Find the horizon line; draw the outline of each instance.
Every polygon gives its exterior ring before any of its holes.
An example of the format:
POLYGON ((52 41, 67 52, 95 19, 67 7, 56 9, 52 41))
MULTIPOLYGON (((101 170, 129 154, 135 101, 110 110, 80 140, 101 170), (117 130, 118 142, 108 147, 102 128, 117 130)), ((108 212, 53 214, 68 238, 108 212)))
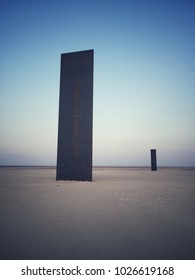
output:
MULTIPOLYGON (((1 165, 0 163, 0 168, 50 168, 55 169, 57 168, 56 165, 29 165, 21 165, 17 164, 13 165, 10 164, 6 165, 1 165)), ((151 168, 151 166, 149 165, 93 165, 92 168, 122 168, 151 168)), ((195 169, 195 166, 189 165, 190 166, 176 165, 159 165, 161 166, 157 166, 157 168, 190 168, 195 169)))

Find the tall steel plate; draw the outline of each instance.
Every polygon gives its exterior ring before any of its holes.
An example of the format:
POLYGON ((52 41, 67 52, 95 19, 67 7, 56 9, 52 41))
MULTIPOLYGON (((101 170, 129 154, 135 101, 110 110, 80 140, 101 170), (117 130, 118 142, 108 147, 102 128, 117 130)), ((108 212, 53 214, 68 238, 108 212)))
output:
POLYGON ((56 180, 63 180, 92 181, 92 134, 93 112, 93 72, 94 50, 87 50, 83 51, 61 54, 60 94, 59 107, 58 141, 57 156, 57 165, 56 180))

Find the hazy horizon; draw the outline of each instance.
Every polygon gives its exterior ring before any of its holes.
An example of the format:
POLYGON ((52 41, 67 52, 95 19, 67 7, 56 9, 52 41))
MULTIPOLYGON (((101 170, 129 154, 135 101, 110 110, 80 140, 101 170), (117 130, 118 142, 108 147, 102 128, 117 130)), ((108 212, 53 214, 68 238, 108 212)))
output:
MULTIPOLYGON (((146 166, 133 166, 115 165, 93 165, 92 167, 93 169, 106 168, 113 169, 117 168, 122 169, 151 169, 151 167, 150 165, 146 166)), ((39 169, 49 168, 56 169, 56 165, 0 165, 0 168, 35 168, 39 169)), ((157 170, 160 169, 194 169, 195 171, 195 166, 181 166, 177 165, 179 166, 157 166, 157 170)))

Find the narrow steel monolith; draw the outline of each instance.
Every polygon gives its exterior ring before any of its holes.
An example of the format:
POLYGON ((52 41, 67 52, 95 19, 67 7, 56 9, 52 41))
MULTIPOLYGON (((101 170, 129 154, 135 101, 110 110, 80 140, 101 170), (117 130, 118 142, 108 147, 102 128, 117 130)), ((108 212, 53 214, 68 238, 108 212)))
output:
POLYGON ((94 54, 93 50, 89 50, 83 51, 61 54, 60 94, 59 107, 58 141, 57 156, 57 165, 56 180, 92 181, 92 132, 93 98, 93 66, 94 54))
POLYGON ((157 171, 157 160, 156 153, 156 149, 151 149, 151 170, 153 171, 157 171))

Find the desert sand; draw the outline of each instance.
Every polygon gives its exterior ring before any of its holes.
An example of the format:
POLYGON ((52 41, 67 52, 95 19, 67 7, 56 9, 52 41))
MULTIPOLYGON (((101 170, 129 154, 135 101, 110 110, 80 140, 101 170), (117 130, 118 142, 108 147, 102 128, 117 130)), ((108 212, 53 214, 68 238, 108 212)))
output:
POLYGON ((195 169, 169 168, 160 168, 156 173, 148 168, 93 168, 93 182, 55 181, 56 168, 16 168, 0 167, 0 260, 15 259, 27 260, 31 259, 44 260, 54 259, 59 260, 65 259, 74 260, 91 259, 98 260, 111 259, 158 260, 173 260, 195 259, 195 169))

